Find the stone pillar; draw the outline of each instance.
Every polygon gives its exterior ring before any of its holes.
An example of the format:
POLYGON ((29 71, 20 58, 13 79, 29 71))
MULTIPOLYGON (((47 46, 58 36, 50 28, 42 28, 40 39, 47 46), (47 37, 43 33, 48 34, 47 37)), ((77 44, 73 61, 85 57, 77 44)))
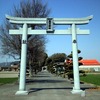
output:
POLYGON ((23 26, 23 30, 22 39, 22 44, 21 55, 21 59, 20 70, 20 74, 19 87, 19 91, 16 92, 16 95, 27 95, 28 93, 28 91, 26 91, 26 65, 27 51, 27 28, 28 30, 26 22, 23 26))
POLYGON ((72 92, 73 93, 79 93, 83 91, 81 90, 80 89, 80 84, 79 71, 78 58, 78 54, 77 50, 78 51, 77 41, 77 37, 76 33, 77 35, 76 30, 76 25, 74 24, 73 23, 71 28, 72 32, 72 47, 73 53, 72 51, 73 59, 73 66, 74 80, 74 86, 72 92))

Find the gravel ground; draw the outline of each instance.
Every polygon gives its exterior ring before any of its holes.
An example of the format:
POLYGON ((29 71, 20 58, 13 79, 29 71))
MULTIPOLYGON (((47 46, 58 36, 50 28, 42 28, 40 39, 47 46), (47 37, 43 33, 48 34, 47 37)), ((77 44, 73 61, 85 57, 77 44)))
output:
POLYGON ((86 90, 86 96, 83 97, 79 94, 72 94, 71 91, 73 87, 73 83, 69 81, 66 79, 59 77, 57 77, 47 72, 41 72, 39 73, 35 76, 32 78, 27 78, 26 81, 26 90, 30 91, 28 95, 15 95, 16 91, 18 91, 18 83, 10 84, 8 84, 0 86, 0 100, 100 100, 100 90, 98 89, 99 90, 92 88, 95 87, 88 84, 81 84, 81 88, 86 90))

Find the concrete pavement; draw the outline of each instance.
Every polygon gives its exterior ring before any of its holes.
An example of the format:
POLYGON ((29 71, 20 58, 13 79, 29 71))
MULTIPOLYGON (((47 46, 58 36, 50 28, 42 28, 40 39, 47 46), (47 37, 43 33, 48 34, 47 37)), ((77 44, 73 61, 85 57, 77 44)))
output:
POLYGON ((73 81, 72 83, 66 79, 59 77, 53 75, 45 71, 44 72, 40 72, 32 78, 30 78, 26 79, 26 87, 29 92, 29 95, 24 95, 26 96, 19 95, 21 96, 15 95, 15 94, 18 89, 18 83, 10 84, 8 84, 0 86, 0 100, 76 100, 74 99, 81 100, 100 100, 100 90, 95 89, 91 89, 93 86, 94 88, 94 86, 86 84, 81 84, 81 88, 85 90, 86 92, 86 96, 84 97, 80 96, 82 95, 76 94, 72 94, 71 91, 73 87, 73 81))

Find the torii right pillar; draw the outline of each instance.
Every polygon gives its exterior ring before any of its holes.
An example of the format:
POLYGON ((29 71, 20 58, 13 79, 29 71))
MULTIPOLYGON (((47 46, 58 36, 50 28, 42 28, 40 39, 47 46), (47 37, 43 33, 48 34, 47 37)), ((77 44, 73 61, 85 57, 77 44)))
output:
POLYGON ((76 25, 74 22, 71 26, 72 40, 72 49, 73 53, 72 51, 73 59, 73 66, 74 80, 74 86, 72 91, 70 91, 74 94, 82 94, 80 95, 85 96, 85 91, 81 90, 80 85, 80 81, 79 70, 78 57, 78 50, 77 37, 77 30, 76 25))
POLYGON ((76 30, 76 25, 74 24, 73 23, 71 27, 72 35, 72 47, 73 53, 72 51, 73 57, 73 66, 74 80, 74 86, 72 92, 73 93, 79 93, 83 92, 80 88, 80 82, 79 71, 78 58, 78 48, 77 41, 77 37, 76 33, 77 35, 76 30))

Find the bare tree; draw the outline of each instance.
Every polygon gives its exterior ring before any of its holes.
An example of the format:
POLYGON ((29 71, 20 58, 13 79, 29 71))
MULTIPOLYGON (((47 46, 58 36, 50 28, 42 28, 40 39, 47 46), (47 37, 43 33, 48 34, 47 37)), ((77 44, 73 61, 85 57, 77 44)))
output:
POLYGON ((32 36, 32 38, 28 43, 28 55, 30 70, 30 74, 32 77, 33 70, 34 68, 36 74, 36 70, 40 67, 43 67, 41 65, 43 61, 44 63, 44 58, 43 60, 45 53, 45 45, 46 41, 45 37, 41 35, 42 36, 37 35, 33 35, 35 36, 32 36))
MULTIPOLYGON (((10 29, 17 29, 23 26, 19 25, 11 24, 6 20, 4 24, 0 26, 0 37, 2 44, 2 54, 9 55, 16 59, 16 55, 18 58, 18 55, 20 60, 21 48, 21 35, 13 35, 15 36, 9 35, 8 29, 9 30, 10 29)), ((26 0, 24 1, 25 0, 21 1, 19 6, 14 6, 14 7, 13 11, 11 15, 16 17, 35 18, 35 17, 38 18, 43 18, 48 17, 49 13, 50 13, 50 9, 48 9, 47 3, 43 3, 42 0, 26 0)), ((28 35, 28 55, 29 65, 33 65, 33 62, 36 62, 40 60, 41 62, 41 59, 43 56, 45 52, 45 46, 46 40, 45 36, 41 35, 42 36, 38 35, 28 35)), ((30 25, 28 26, 32 28, 33 29, 44 28, 44 26, 38 25, 30 25)), ((31 69, 34 67, 30 66, 30 70, 31 69)))
POLYGON ((15 59, 17 59, 16 56, 20 56, 21 42, 21 36, 19 35, 10 36, 8 30, 11 28, 15 28, 16 30, 17 26, 16 24, 16 26, 14 25, 9 24, 7 20, 4 25, 5 26, 1 25, 0 30, 1 35, 0 33, 1 46, 3 47, 1 47, 2 53, 3 55, 7 55, 11 56, 15 59))

